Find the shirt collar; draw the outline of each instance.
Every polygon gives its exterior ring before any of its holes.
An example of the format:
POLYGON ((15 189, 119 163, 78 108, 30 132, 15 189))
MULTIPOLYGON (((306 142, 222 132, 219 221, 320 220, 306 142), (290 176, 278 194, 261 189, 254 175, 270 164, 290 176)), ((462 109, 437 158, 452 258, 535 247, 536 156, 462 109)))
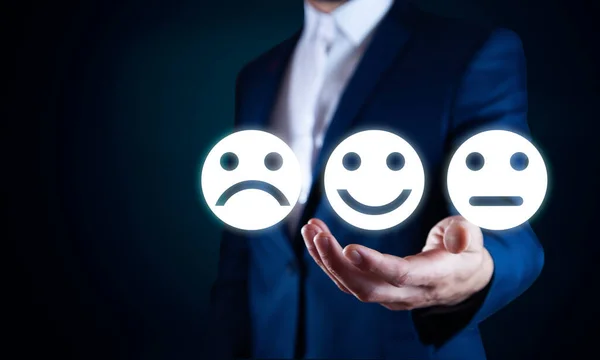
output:
POLYGON ((357 46, 361 44, 384 16, 392 5, 394 0, 349 0, 329 14, 324 14, 313 7, 309 2, 305 0, 304 4, 305 10, 305 26, 309 29, 314 28, 318 22, 319 16, 332 16, 339 30, 350 40, 357 46))

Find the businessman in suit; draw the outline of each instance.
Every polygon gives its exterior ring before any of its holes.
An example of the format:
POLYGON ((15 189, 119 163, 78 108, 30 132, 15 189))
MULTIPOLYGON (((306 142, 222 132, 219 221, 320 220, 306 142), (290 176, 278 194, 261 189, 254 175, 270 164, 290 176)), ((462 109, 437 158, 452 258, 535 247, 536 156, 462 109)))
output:
POLYGON ((484 359, 485 354, 477 325, 525 291, 540 274, 544 261, 543 250, 528 223, 511 230, 491 232, 481 230, 458 215, 445 196, 443 182, 448 157, 465 139, 485 129, 505 129, 528 136, 525 60, 519 36, 509 30, 482 28, 424 13, 405 0, 359 0, 341 1, 305 0, 305 25, 295 34, 245 66, 237 76, 235 128, 267 129, 285 140, 295 152, 305 174, 300 198, 287 220, 265 231, 245 233, 226 230, 222 238, 218 275, 212 291, 212 313, 214 320, 210 344, 220 356, 261 358, 484 359), (378 128, 402 134, 419 153, 428 179, 421 205, 409 219, 391 230, 380 232, 359 231, 335 215, 322 191, 323 167, 332 150, 343 139, 356 131, 378 128))

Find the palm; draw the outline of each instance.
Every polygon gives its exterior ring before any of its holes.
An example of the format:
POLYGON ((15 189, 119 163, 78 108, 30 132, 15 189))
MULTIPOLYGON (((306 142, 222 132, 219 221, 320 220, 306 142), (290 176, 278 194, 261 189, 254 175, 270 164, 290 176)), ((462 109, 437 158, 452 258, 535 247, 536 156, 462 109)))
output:
POLYGON ((375 302, 393 310, 461 302, 475 290, 481 289, 489 281, 494 264, 483 246, 483 237, 480 229, 459 216, 444 219, 434 226, 428 235, 422 252, 412 256, 402 257, 380 253, 375 250, 359 245, 349 245, 343 250, 323 222, 314 218, 303 228, 302 233, 309 252, 322 269, 338 286, 342 291, 352 294, 362 301, 375 302))

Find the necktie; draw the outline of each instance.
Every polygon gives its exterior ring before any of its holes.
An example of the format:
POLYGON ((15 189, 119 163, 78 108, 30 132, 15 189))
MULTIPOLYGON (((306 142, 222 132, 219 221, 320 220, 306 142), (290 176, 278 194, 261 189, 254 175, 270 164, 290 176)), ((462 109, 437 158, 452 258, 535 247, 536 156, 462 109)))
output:
POLYGON ((289 94, 289 132, 290 146, 297 157, 302 171, 302 188, 298 203, 289 216, 288 223, 292 233, 296 230, 301 213, 308 196, 313 179, 312 169, 315 152, 315 133, 316 125, 320 123, 319 94, 326 76, 328 54, 336 33, 335 21, 330 14, 321 14, 313 32, 309 34, 300 48, 296 58, 290 84, 291 90, 289 94))

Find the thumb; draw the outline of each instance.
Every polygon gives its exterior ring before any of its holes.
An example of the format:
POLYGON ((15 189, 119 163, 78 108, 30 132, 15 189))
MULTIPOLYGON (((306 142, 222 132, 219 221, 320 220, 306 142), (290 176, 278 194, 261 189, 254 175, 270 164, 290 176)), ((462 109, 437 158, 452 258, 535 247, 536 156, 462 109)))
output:
POLYGON ((472 251, 480 249, 483 247, 483 236, 480 228, 461 217, 454 218, 445 229, 443 237, 443 244, 447 251, 456 254, 466 251, 472 251))

